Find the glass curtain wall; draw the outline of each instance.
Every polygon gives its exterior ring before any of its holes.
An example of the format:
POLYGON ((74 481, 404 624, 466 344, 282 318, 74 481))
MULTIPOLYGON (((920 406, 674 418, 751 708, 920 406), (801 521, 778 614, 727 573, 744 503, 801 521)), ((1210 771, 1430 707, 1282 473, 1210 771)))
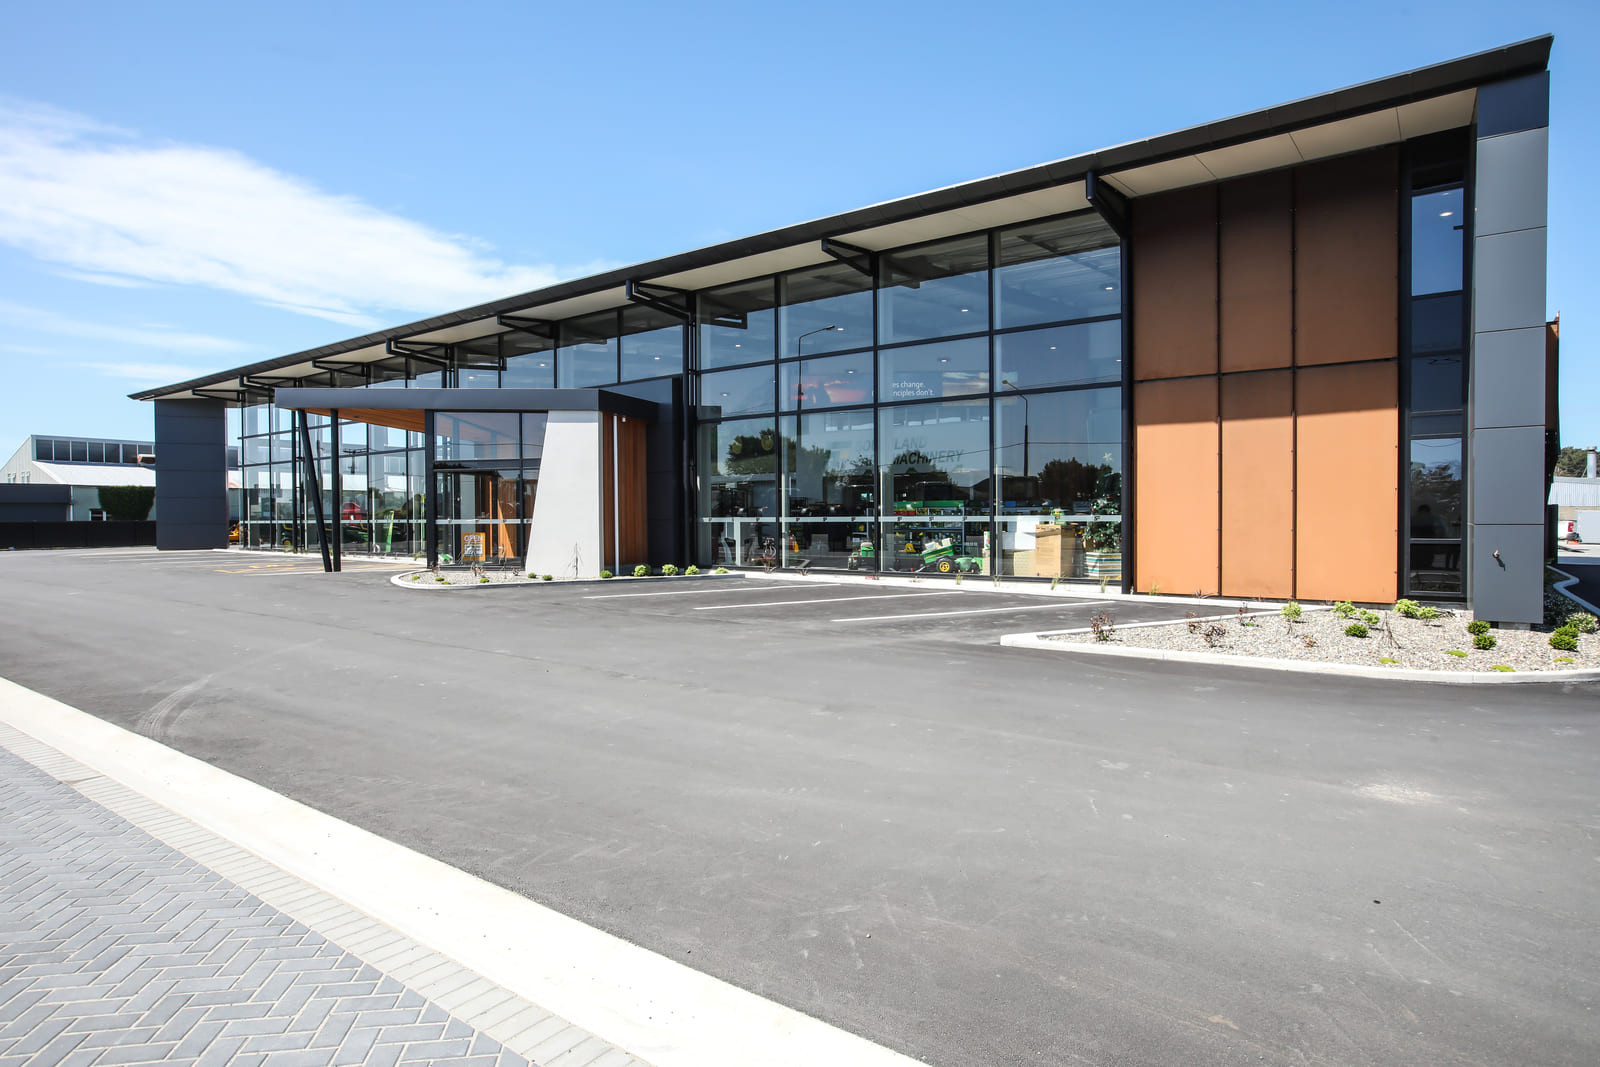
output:
POLYGON ((1116 236, 1092 212, 881 252, 869 263, 833 263, 699 293, 697 318, 701 563, 1093 578, 1096 567, 1083 546, 1118 530, 1124 429, 1121 424, 1121 255, 1116 236), (1054 535, 1052 560, 1040 546, 1043 534, 1054 535))

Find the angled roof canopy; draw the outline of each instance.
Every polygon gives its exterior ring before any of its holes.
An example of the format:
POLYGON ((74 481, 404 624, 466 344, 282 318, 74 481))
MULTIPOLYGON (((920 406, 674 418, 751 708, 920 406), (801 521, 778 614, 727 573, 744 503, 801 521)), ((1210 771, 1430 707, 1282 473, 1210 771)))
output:
POLYGON ((553 321, 630 304, 625 289, 630 281, 694 290, 831 261, 820 245, 829 238, 874 251, 1086 208, 1085 178, 1092 173, 1131 198, 1348 153, 1470 124, 1474 120, 1477 86, 1546 69, 1553 38, 1546 36, 1206 124, 838 214, 574 280, 273 359, 134 394, 135 400, 224 395, 246 384, 263 389, 327 371, 314 360, 361 364, 392 357, 389 342, 454 343, 508 331, 498 315, 553 321))

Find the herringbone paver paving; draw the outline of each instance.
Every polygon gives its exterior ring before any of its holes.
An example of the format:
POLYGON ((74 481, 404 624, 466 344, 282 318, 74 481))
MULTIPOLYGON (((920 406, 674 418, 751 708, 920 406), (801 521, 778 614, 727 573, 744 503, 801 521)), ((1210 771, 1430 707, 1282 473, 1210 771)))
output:
POLYGON ((276 1067, 429 1063, 494 1067, 530 1062, 393 978, 5 749, 0 749, 0 1067, 30 1067, 153 1063, 276 1067))

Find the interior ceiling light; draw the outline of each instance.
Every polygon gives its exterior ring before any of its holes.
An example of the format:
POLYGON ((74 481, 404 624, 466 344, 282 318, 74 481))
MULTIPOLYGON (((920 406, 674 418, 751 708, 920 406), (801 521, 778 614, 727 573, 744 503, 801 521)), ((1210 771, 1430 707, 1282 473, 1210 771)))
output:
POLYGON ((1440 217, 1449 217, 1453 215, 1453 211, 1446 210, 1440 213, 1440 217))

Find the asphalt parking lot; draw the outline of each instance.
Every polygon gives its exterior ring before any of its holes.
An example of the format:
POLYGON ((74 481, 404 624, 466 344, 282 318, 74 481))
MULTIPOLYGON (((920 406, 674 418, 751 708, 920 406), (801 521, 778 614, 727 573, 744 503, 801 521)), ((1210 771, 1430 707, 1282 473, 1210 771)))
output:
MULTIPOLYGON (((1600 799, 1600 685, 1459 688, 1049 654, 997 646, 998 633, 1079 626, 1103 606, 974 587, 733 579, 715 587, 660 583, 419 591, 391 586, 392 566, 348 560, 344 575, 324 576, 316 558, 134 553, 0 554, 11 624, 0 632, 0 674, 499 884, 633 942, 937 1065, 1065 1063, 1589 1063, 1600 1044, 1600 902, 1593 892, 1600 799)), ((1119 623, 1188 604, 1115 605, 1119 623)))

